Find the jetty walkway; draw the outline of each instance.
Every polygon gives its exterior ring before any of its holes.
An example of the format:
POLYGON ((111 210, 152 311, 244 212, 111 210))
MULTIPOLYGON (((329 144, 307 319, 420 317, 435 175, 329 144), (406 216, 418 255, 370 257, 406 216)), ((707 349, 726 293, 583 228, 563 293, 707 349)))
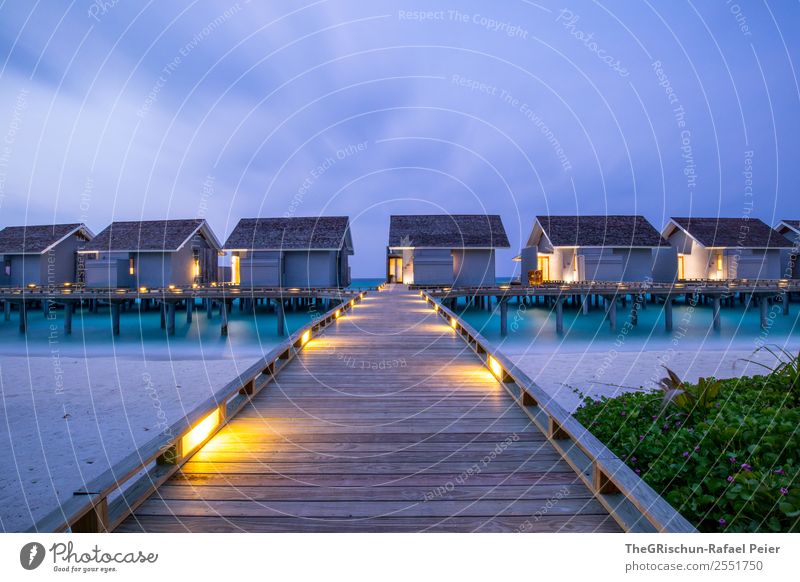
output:
POLYGON ((126 519, 115 531, 287 532, 315 531, 619 531, 621 527, 453 327, 443 320, 418 293, 398 287, 371 294, 306 345, 269 384, 126 519))

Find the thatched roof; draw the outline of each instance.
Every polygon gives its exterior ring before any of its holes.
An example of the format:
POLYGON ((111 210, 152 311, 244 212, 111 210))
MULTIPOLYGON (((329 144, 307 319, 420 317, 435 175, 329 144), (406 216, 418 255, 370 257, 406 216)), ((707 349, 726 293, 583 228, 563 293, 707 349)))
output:
POLYGON ((705 247, 783 248, 792 247, 792 242, 784 236, 759 219, 742 217, 736 218, 724 218, 672 217, 670 220, 705 247))
POLYGON ((465 248, 506 248, 510 246, 500 215, 393 215, 390 220, 389 247, 444 248, 458 249, 465 248))
POLYGON ((349 230, 349 218, 344 216, 319 217, 255 218, 241 219, 224 245, 225 250, 340 250, 346 246, 350 247, 349 230))
POLYGON ((638 215, 602 215, 562 216, 544 215, 536 217, 545 234, 553 246, 620 247, 655 247, 668 245, 661 235, 645 217, 638 215))
POLYGON ((85 225, 77 223, 70 224, 19 226, 6 227, 0 233, 0 255, 9 254, 41 254, 49 250, 52 246, 76 232, 82 230, 86 239, 91 239, 93 235, 85 225))
POLYGON ((182 248, 199 230, 203 229, 209 244, 219 249, 219 243, 204 219, 180 219, 178 220, 168 220, 115 222, 100 233, 88 244, 80 250, 91 252, 174 252, 182 248))

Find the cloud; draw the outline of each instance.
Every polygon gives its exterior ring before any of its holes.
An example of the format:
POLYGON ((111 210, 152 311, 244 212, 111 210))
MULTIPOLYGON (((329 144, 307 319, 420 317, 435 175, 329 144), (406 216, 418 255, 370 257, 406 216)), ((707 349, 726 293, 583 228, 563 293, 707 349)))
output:
POLYGON ((798 7, 776 9, 780 31, 764 7, 748 7, 748 20, 758 37, 744 38, 724 6, 702 7, 699 16, 671 7, 635 7, 618 14, 587 1, 572 6, 582 38, 556 20, 558 14, 528 3, 461 2, 457 11, 444 2, 424 3, 436 18, 400 16, 418 9, 393 2, 200 3, 188 5, 130 3, 120 0, 90 19, 90 3, 17 5, 0 8, 0 46, 8 58, 0 70, 0 138, 18 117, 8 165, 0 167, 3 224, 84 219, 98 231, 111 220, 205 214, 222 239, 240 216, 326 213, 353 215, 356 253, 353 263, 355 276, 381 275, 389 213, 489 211, 503 215, 513 248, 499 257, 498 272, 511 272, 511 258, 526 237, 532 216, 544 212, 641 212, 659 224, 669 214, 742 213, 744 150, 754 148, 755 214, 769 221, 778 207, 788 215, 800 214, 796 193, 800 174, 791 159, 800 139, 797 90, 787 53, 798 53, 789 25, 798 23, 798 7), (679 128, 672 104, 651 65, 659 59, 686 113, 687 128, 679 128), (682 148, 682 130, 688 129, 697 171, 697 186, 688 187, 682 148), (603 53, 623 61, 629 76, 618 76, 602 58, 603 53), (338 151, 366 142, 364 150, 337 160, 338 151), (24 89, 25 111, 14 111, 24 89))

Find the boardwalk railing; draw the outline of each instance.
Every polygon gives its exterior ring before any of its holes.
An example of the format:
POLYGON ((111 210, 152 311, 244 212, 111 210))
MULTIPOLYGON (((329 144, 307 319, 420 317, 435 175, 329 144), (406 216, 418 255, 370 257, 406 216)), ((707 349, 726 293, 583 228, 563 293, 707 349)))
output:
POLYGON ((451 310, 440 303, 429 293, 422 290, 421 294, 439 315, 445 319, 479 357, 535 424, 553 445, 612 516, 626 531, 641 532, 696 532, 695 528, 655 491, 638 476, 617 456, 541 389, 521 370, 503 354, 495 350, 483 336, 451 310))
POLYGON ((104 532, 113 530, 152 493, 181 467, 195 451, 203 445, 258 394, 276 375, 315 335, 347 312, 367 294, 362 291, 345 303, 339 304, 294 333, 264 357, 214 395, 198 406, 183 419, 165 430, 157 437, 88 483, 57 509, 34 524, 30 531, 41 532, 104 532))
POLYGON ((31 285, 24 287, 0 287, 0 300, 33 300, 57 298, 67 300, 90 299, 104 299, 111 298, 116 300, 145 299, 166 299, 179 300, 193 298, 234 299, 242 297, 301 298, 322 296, 349 297, 361 292, 378 288, 357 289, 332 287, 322 288, 254 287, 224 284, 201 286, 172 286, 161 288, 108 288, 86 287, 75 283, 55 286, 41 285, 31 285))
POLYGON ((678 295, 695 292, 705 294, 743 292, 741 293, 767 293, 800 292, 800 280, 794 279, 756 279, 694 280, 679 280, 673 283, 651 282, 580 281, 576 282, 549 281, 533 286, 508 285, 475 287, 437 287, 415 286, 416 290, 422 290, 436 297, 473 296, 495 295, 500 296, 529 296, 554 294, 616 294, 647 293, 661 296, 678 295))

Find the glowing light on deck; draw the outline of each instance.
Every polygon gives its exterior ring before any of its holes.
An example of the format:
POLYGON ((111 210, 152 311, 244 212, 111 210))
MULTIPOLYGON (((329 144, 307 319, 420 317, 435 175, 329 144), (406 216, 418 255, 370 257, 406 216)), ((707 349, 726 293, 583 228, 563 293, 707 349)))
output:
POLYGON ((498 361, 493 357, 489 355, 488 360, 489 369, 498 379, 502 380, 504 371, 502 367, 498 361))
POLYGON ((451 318, 450 320, 450 324, 453 329, 457 329, 457 322, 455 318, 451 318))
POLYGON ((181 451, 184 456, 190 453, 206 439, 214 429, 218 427, 221 421, 221 417, 219 407, 212 412, 200 421, 185 435, 181 439, 181 451))
POLYGON ((310 341, 311 337, 311 330, 306 330, 301 337, 301 345, 304 345, 310 341))

